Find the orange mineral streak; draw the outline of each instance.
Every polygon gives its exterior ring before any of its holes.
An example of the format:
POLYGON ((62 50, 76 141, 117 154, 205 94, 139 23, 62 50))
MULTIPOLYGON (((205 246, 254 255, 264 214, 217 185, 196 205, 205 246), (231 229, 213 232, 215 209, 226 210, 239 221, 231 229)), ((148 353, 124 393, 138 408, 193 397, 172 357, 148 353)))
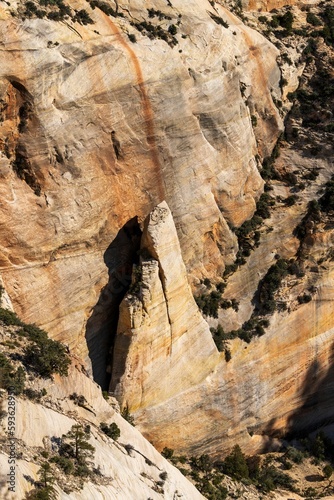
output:
MULTIPOLYGON (((258 89, 265 88, 267 81, 266 71, 263 64, 262 55, 261 51, 258 47, 254 45, 254 41, 251 37, 247 32, 247 30, 242 28, 243 35, 247 45, 249 48, 249 54, 250 58, 254 59, 255 63, 257 67, 257 71, 254 71, 252 76, 253 78, 253 85, 257 87, 258 89)), ((277 114, 276 109, 271 99, 267 98, 267 94, 264 90, 263 96, 268 106, 271 110, 274 116, 277 114)))
POLYGON ((155 173, 158 198, 158 202, 165 200, 165 190, 162 175, 160 162, 156 143, 154 125, 153 112, 151 104, 145 85, 142 70, 136 54, 124 39, 119 29, 107 15, 106 17, 112 32, 116 39, 125 50, 131 60, 136 78, 136 85, 138 86, 146 129, 146 137, 150 152, 151 159, 153 164, 155 173))

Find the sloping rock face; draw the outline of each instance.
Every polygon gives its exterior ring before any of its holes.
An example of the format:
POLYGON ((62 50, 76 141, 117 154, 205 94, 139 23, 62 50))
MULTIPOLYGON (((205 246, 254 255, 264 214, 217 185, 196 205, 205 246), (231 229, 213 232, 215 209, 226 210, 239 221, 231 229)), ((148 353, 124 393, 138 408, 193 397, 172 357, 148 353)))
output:
MULTIPOLYGON (((36 390, 44 387, 47 391, 47 396, 41 404, 20 397, 15 399, 15 448, 17 455, 15 463, 16 477, 15 493, 8 490, 9 450, 7 433, 8 425, 7 418, 2 419, 0 425, 0 497, 7 500, 21 500, 34 486, 34 481, 38 481, 38 471, 42 463, 46 463, 40 452, 50 453, 59 439, 70 430, 73 425, 90 425, 91 429, 90 443, 95 449, 91 465, 99 469, 101 473, 98 481, 92 478, 85 478, 81 489, 77 488, 70 474, 60 476, 58 471, 52 471, 55 481, 54 487, 59 499, 77 500, 86 498, 100 500, 127 500, 135 497, 141 500, 149 498, 171 500, 176 498, 200 500, 204 498, 197 490, 194 485, 183 476, 180 471, 167 462, 142 435, 119 415, 103 398, 99 387, 82 373, 80 364, 72 365, 68 378, 61 378, 56 376, 54 380, 39 380, 35 385, 36 390), (120 436, 117 442, 109 438, 99 429, 102 421, 108 423, 114 422, 120 430, 120 436), (88 402, 85 408, 76 406, 69 396, 79 389, 88 402), (166 475, 163 489, 157 487, 156 483, 162 479, 158 476, 164 471, 166 475)), ((3 409, 7 407, 7 401, 4 401, 3 409)))
MULTIPOLYGON (((280 95, 276 48, 218 4, 214 11, 206 1, 194 0, 186 3, 176 0, 171 7, 159 0, 155 6, 172 18, 160 22, 167 34, 169 24, 177 24, 176 47, 140 33, 130 23, 149 20, 146 5, 140 1, 124 2, 118 7, 125 17, 110 18, 96 7, 93 11, 87 2, 77 0, 72 8, 87 10, 96 24, 84 26, 70 21, 61 23, 44 19, 22 19, 22 5, 15 16, 10 15, 16 4, 0 7, 0 35, 2 46, 2 61, 0 72, 1 125, 0 129, 1 275, 14 308, 27 322, 36 322, 84 358, 88 354, 84 336, 86 323, 108 279, 107 265, 111 274, 115 269, 114 256, 106 263, 103 257, 121 229, 135 217, 141 222, 155 205, 165 199, 173 214, 186 267, 191 278, 223 271, 225 262, 233 260, 236 250, 235 238, 226 224, 238 225, 251 215, 264 185, 257 169, 256 153, 266 157, 283 126, 272 97, 280 95), (251 123, 251 114, 257 117, 256 138, 251 123), (226 20, 229 29, 216 22, 212 16, 226 20), (126 33, 135 34, 138 43, 131 43, 126 33)), ((88 341, 98 340, 104 316, 100 314, 88 334, 88 341)), ((100 351, 106 351, 102 342, 100 351)))

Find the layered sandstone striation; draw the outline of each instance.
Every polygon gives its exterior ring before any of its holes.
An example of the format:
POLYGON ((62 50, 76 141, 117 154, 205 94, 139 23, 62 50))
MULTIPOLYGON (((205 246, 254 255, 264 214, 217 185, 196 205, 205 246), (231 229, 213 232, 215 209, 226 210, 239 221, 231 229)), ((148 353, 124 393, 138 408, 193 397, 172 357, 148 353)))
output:
MULTIPOLYGON (((204 277, 219 280, 226 264, 234 262, 238 243, 232 229, 251 217, 265 183, 259 174, 260 160, 269 156, 284 125, 275 104, 296 88, 303 65, 294 64, 282 74, 289 79, 282 96, 277 48, 218 3, 193 0, 154 3, 169 19, 148 18, 145 1, 133 0, 117 5, 123 16, 112 17, 80 0, 75 0, 75 9, 87 9, 95 24, 84 26, 69 20, 61 23, 43 19, 22 19, 22 6, 11 16, 14 5, 0 7, 2 58, 0 73, 0 267, 3 286, 2 303, 15 309, 25 321, 38 323, 90 365, 95 378, 103 386, 107 364, 112 377, 110 389, 134 415, 139 429, 160 449, 166 446, 191 454, 225 455, 236 442, 251 454, 275 445, 275 437, 294 430, 297 421, 302 428, 326 423, 332 416, 333 397, 332 348, 333 322, 332 314, 333 272, 329 263, 312 271, 334 240, 331 232, 312 234, 306 240, 312 281, 299 282, 293 291, 286 284, 281 293, 291 297, 292 309, 274 313, 265 335, 247 344, 237 338, 230 343, 232 358, 228 363, 214 345, 209 328, 196 307, 190 287, 204 277), (149 21, 167 32, 171 23, 176 28, 175 40, 163 41, 134 26, 149 21), (311 284, 315 289, 312 302, 298 305, 296 298, 311 284), (112 343, 111 358, 106 359, 112 343)), ((261 231, 266 238, 228 283, 226 294, 240 301, 239 311, 221 311, 219 320, 227 331, 241 326, 252 314, 257 286, 278 254, 288 259, 296 255, 300 243, 292 233, 306 209, 306 202, 317 196, 318 184, 313 184, 293 207, 282 206, 261 231)), ((88 382, 72 372, 65 393, 65 381, 49 390, 53 398, 61 400, 76 383, 96 412, 103 412, 105 407, 88 382)), ((306 155, 285 157, 282 173, 289 163, 292 170, 313 169, 314 158, 306 155)), ((47 433, 51 414, 39 408, 40 429, 47 433)), ((283 182, 275 184, 275 196, 285 198, 291 193, 283 182)), ((329 176, 332 165, 319 162, 322 185, 329 176)), ((71 415, 59 419, 58 433, 68 431, 71 415)), ((292 45, 286 54, 299 58, 298 47, 292 45)), ((22 403, 31 423, 30 405, 22 403)), ((20 430, 22 441, 28 437, 20 430)))
MULTIPOLYGON (((279 446, 277 438, 296 431, 305 431, 330 422, 332 417, 333 395, 329 388, 333 382, 333 323, 332 319, 333 269, 326 266, 293 285, 283 287, 281 292, 292 304, 288 311, 274 313, 264 336, 256 338, 249 344, 237 339, 230 342, 232 358, 228 363, 213 345, 207 326, 200 322, 188 284, 172 219, 167 206, 163 203, 154 210, 146 222, 143 234, 141 271, 135 293, 129 292, 122 303, 114 354, 114 368, 111 388, 123 407, 127 406, 144 434, 159 448, 167 446, 188 454, 208 453, 218 457, 227 453, 235 444, 239 444, 249 453, 256 453, 279 446), (310 303, 300 304, 294 299, 311 285, 316 291, 310 303)), ((287 259, 296 254, 300 242, 289 234, 298 215, 291 213, 294 218, 279 221, 281 213, 279 209, 275 215, 277 228, 263 247, 253 254, 248 264, 237 273, 228 290, 243 300, 238 313, 234 313, 235 328, 249 318, 251 311, 251 299, 256 290, 260 273, 264 274, 275 259, 276 251, 287 259)), ((323 256, 330 248, 333 235, 319 231, 307 239, 310 260, 323 256)), ((229 331, 228 318, 222 312, 220 321, 229 331)), ((311 199, 315 185, 308 194, 311 199)))
POLYGON ((120 315, 113 356, 114 362, 111 390, 121 402, 122 406, 128 406, 131 411, 142 410, 160 404, 203 383, 213 373, 219 357, 207 324, 200 313, 191 292, 172 216, 167 204, 163 202, 152 211, 145 223, 141 246, 141 262, 138 268, 139 274, 120 306, 120 315), (195 368, 189 360, 194 360, 195 368))
MULTIPOLYGON (((22 19, 21 5, 1 6, 0 35, 2 43, 1 86, 0 166, 1 218, 1 275, 14 308, 26 321, 38 323, 82 357, 88 355, 84 337, 86 323, 110 274, 119 272, 119 256, 113 253, 106 263, 105 253, 123 227, 136 216, 141 222, 155 205, 165 199, 173 214, 186 267, 191 277, 214 274, 223 270, 226 261, 234 260, 236 241, 227 224, 238 225, 251 215, 264 185, 257 168, 256 154, 267 156, 283 126, 272 97, 280 95, 276 48, 218 4, 214 10, 205 2, 193 0, 187 3, 175 1, 172 8, 161 1, 154 5, 172 18, 161 22, 166 32, 170 23, 177 25, 177 46, 172 47, 164 41, 143 35, 129 24, 149 19, 141 1, 124 2, 118 7, 125 17, 110 18, 97 8, 92 10, 87 2, 75 1, 75 9, 87 9, 95 24, 84 26, 70 21, 63 23, 42 19, 22 19), (229 29, 215 22, 211 15, 217 15, 229 23, 229 29), (251 114, 257 116, 258 126, 252 130, 251 114), (135 34, 137 43, 130 42, 127 33, 135 34), (13 17, 10 13, 16 6, 19 12, 13 17)), ((100 329, 106 315, 102 312, 88 331, 88 342, 96 343, 107 334, 100 329)), ((102 341, 100 351, 107 347, 102 341)))
MULTIPOLYGON (((73 425, 90 425, 91 429, 90 443, 95 449, 94 456, 89 466, 91 471, 94 467, 100 471, 99 478, 85 478, 81 489, 77 487, 73 477, 69 474, 64 475, 50 462, 55 480, 54 487, 58 498, 76 500, 83 498, 93 498, 97 500, 127 500, 135 495, 139 499, 200 499, 204 498, 196 489, 179 471, 163 458, 139 432, 121 417, 119 413, 103 398, 99 387, 82 373, 82 367, 79 362, 74 360, 68 377, 64 378, 57 377, 53 380, 35 380, 34 385, 35 391, 44 388, 48 395, 39 403, 16 397, 15 414, 16 484, 15 493, 9 492, 6 475, 9 471, 8 457, 9 451, 7 435, 7 418, 2 418, 0 426, 0 492, 1 498, 12 500, 22 500, 28 491, 32 490, 39 477, 38 472, 42 463, 46 462, 41 452, 51 455, 51 450, 54 452, 63 434, 67 433, 73 425), (115 423, 120 430, 120 437, 116 442, 100 431, 100 422, 115 423), (76 406, 69 396, 78 390, 87 400, 85 407, 76 406), (163 490, 155 484, 161 480, 160 475, 163 471, 166 475, 163 490)), ((4 400, 3 409, 8 401, 4 400)))

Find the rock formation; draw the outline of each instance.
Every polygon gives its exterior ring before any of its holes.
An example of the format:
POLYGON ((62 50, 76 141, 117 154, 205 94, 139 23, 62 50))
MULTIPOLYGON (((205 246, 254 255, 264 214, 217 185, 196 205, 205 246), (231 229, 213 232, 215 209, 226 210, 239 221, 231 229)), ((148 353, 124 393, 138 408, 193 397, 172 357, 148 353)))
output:
MULTIPOLYGON (((39 403, 16 397, 15 426, 16 480, 15 494, 8 491, 7 474, 9 470, 8 459, 10 452, 7 433, 7 418, 1 419, 0 432, 0 494, 2 499, 17 500, 25 499, 25 493, 33 489, 34 481, 38 481, 38 472, 40 466, 55 448, 60 438, 70 430, 73 425, 91 425, 90 443, 95 448, 93 464, 100 472, 97 482, 86 477, 82 488, 78 489, 74 478, 69 474, 63 475, 61 482, 58 475, 54 485, 58 499, 70 499, 75 500, 92 498, 110 500, 122 499, 127 500, 135 494, 138 499, 200 499, 204 498, 196 489, 179 471, 163 458, 139 432, 122 418, 102 396, 100 388, 83 374, 81 365, 76 361, 72 366, 68 378, 61 378, 56 376, 54 380, 35 381, 34 390, 46 389, 47 396, 39 403), (102 421, 108 424, 114 421, 120 430, 120 436, 117 442, 107 437, 99 428, 102 421), (87 402, 85 407, 76 406, 71 396, 77 389, 87 402), (163 490, 157 486, 161 472, 165 472, 163 490), (42 459, 41 450, 45 455, 42 459)), ((7 408, 7 400, 4 400, 3 408, 7 408)))
MULTIPOLYGON (((168 446, 183 453, 223 457, 237 442, 249 453, 261 452, 276 444, 276 439, 296 430, 306 431, 333 420, 333 377, 332 361, 333 231, 329 215, 317 215, 319 220, 304 220, 309 202, 318 199, 332 172, 332 109, 320 101, 331 89, 296 88, 304 82, 314 82, 319 67, 330 86, 333 74, 321 57, 331 61, 331 51, 319 29, 317 43, 277 26, 278 37, 256 13, 247 22, 257 27, 264 22, 263 31, 277 46, 248 26, 219 2, 195 0, 156 1, 153 11, 141 0, 110 1, 111 6, 75 0, 75 7, 60 22, 53 19, 56 7, 39 17, 21 3, 0 6, 0 33, 2 60, 0 71, 0 248, 1 304, 13 309, 26 321, 43 327, 55 339, 62 340, 103 388, 107 388, 111 376, 110 390, 134 416, 139 429, 159 449, 168 446), (298 267, 297 275, 285 276, 275 294, 281 308, 273 309, 266 331, 247 342, 235 333, 229 344, 231 359, 218 352, 209 328, 219 325, 228 333, 240 329, 256 313, 262 281, 279 257, 298 267), (224 305, 234 300, 234 308, 220 308, 216 318, 203 318, 192 295, 206 292, 204 279, 214 288, 222 283, 223 270, 234 265, 233 272, 224 276, 224 305), (247 249, 243 256, 237 229, 256 215, 264 198, 275 206, 252 235, 246 234, 247 249), (303 220, 307 231, 302 238, 295 231, 303 220), (311 121, 320 131, 305 132, 311 121), (287 124, 285 137, 280 137, 285 117, 287 124), (303 115, 306 106, 312 117, 303 115)), ((42 428, 48 433, 52 409, 37 408, 42 428)), ((247 3, 249 10, 280 8, 280 1, 247 3)), ((72 371, 66 398, 74 385, 96 387, 72 371)), ((89 393, 87 397, 96 412, 108 411, 100 397, 89 393)), ((64 432, 75 418, 68 414, 59 418, 57 433, 64 432)), ((65 394, 64 380, 49 391, 63 411, 58 393, 65 394)), ((33 466, 20 462, 22 474, 37 474, 33 466)), ((21 402, 29 422, 33 411, 27 402, 21 402)), ((19 439, 29 441, 28 429, 22 428, 19 439)), ((101 443, 101 436, 95 436, 99 447, 113 460, 101 443)), ((118 449, 121 462, 130 460, 118 449)), ((33 434, 31 442, 40 442, 40 435, 33 434)))
POLYGON ((110 18, 96 7, 93 11, 86 2, 76 5, 87 10, 96 24, 61 23, 44 19, 22 19, 22 9, 13 17, 8 6, 1 6, 0 37, 4 45, 0 77, 2 110, 1 125, 1 274, 15 309, 26 321, 40 323, 53 337, 65 342, 80 356, 88 355, 84 335, 86 323, 109 277, 102 256, 125 224, 136 216, 142 221, 155 205, 165 199, 171 208, 180 240, 183 258, 190 276, 212 275, 223 270, 226 261, 231 261, 236 251, 235 238, 226 224, 238 225, 251 215, 263 186, 257 167, 257 141, 260 154, 267 156, 283 126, 272 96, 280 96, 279 81, 280 73, 276 63, 277 49, 256 32, 243 25, 238 18, 219 5, 214 11, 206 2, 195 0, 187 3, 175 1, 172 8, 161 1, 155 5, 173 19, 161 23, 166 31, 169 24, 179 22, 174 49, 164 41, 136 33, 137 43, 132 43, 126 34, 135 32, 129 19, 147 20, 147 12, 140 1, 124 2, 120 8, 125 17, 110 18), (229 29, 215 22, 211 15, 219 15, 228 22, 229 29), (113 131, 123 153, 117 157, 112 139, 113 131), (259 117, 255 137, 250 118, 251 113, 259 117))
POLYGON ((219 357, 207 324, 199 312, 187 280, 186 269, 181 256, 181 252, 173 219, 167 204, 163 202, 152 211, 145 222, 140 252, 142 256, 138 276, 126 296, 120 306, 120 315, 113 356, 114 362, 111 391, 122 401, 123 406, 128 405, 131 411, 143 410, 170 400, 182 392, 186 392, 201 384, 213 373, 219 357))
MULTIPOLYGON (((227 364, 223 355, 219 355, 206 323, 201 320, 188 283, 173 221, 166 204, 162 203, 154 209, 145 223, 141 247, 142 261, 135 274, 137 278, 120 306, 120 317, 114 351, 114 365, 111 390, 124 407, 128 407, 145 435, 160 449, 166 445, 188 454, 207 453, 220 456, 239 443, 252 454, 275 446, 275 438, 289 433, 325 423, 332 418, 333 396, 327 384, 333 384, 332 361, 332 309, 333 269, 322 272, 315 282, 321 283, 312 302, 285 313, 275 313, 265 336, 254 339, 250 345, 237 339, 231 343, 232 358, 227 364), (321 412, 317 412, 317 403, 324 400, 321 412)), ((311 244, 312 252, 318 252, 318 259, 334 236, 327 234, 326 243, 320 233, 311 244)), ((234 284, 247 302, 247 289, 244 285, 249 268, 242 268, 234 284)), ((278 237, 285 244, 285 257, 293 256, 297 247, 282 238, 283 227, 277 226, 278 237)), ((263 267, 274 260, 273 253, 261 257, 263 267)), ((247 309, 241 308, 239 318, 249 319, 247 309)), ((260 261, 259 252, 253 254, 250 263, 260 261)), ((295 295, 300 287, 305 285, 295 286, 295 295)))

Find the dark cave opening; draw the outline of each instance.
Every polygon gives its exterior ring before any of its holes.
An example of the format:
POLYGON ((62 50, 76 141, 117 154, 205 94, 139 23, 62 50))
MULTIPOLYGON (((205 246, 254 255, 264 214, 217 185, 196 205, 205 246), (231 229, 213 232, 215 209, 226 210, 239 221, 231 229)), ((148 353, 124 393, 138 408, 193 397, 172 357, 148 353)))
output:
POLYGON ((104 256, 104 261, 108 269, 109 280, 106 286, 102 289, 98 300, 86 325, 86 338, 89 354, 91 360, 94 380, 101 386, 102 390, 108 390, 112 371, 112 365, 113 347, 117 330, 118 319, 119 315, 119 306, 127 291, 131 283, 132 270, 133 264, 138 264, 141 238, 142 233, 136 216, 127 222, 119 231, 115 238, 105 251, 104 256))

